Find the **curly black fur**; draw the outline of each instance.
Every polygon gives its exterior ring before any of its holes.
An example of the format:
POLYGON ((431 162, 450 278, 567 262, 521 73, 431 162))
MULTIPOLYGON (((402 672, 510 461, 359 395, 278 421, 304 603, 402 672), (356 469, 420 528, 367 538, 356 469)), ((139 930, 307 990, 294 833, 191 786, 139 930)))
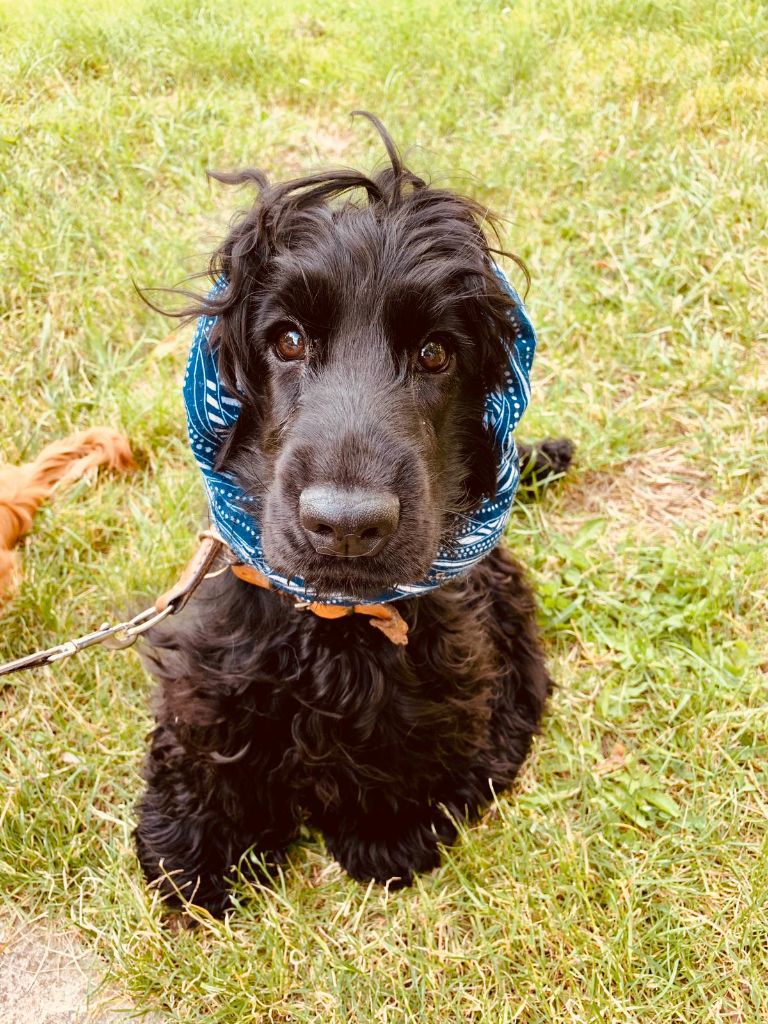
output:
MULTIPOLYGON (((386 145, 391 165, 373 178, 352 171, 328 172, 273 186, 256 170, 220 178, 258 184, 261 193, 213 257, 211 276, 226 275, 230 285, 217 299, 200 299, 184 312, 219 316, 215 343, 224 380, 243 397, 243 411, 218 461, 252 496, 268 560, 279 571, 304 577, 321 592, 365 596, 423 575, 454 520, 494 490, 497 454, 483 424, 483 396, 504 377, 505 345, 514 344, 514 304, 492 271, 483 207, 447 191, 433 188, 407 170, 382 126, 372 117, 386 145), (334 557, 313 545, 297 514, 300 494, 317 484, 385 491, 400 510, 394 534, 366 557, 334 557), (423 372, 417 357, 428 340, 448 353, 440 372, 423 372), (276 341, 287 329, 301 334, 302 358, 285 362, 276 341)), ((148 663, 161 684, 136 837, 141 865, 170 903, 189 898, 218 915, 226 909, 229 872, 250 847, 270 862, 278 862, 303 819, 321 830, 332 855, 357 879, 404 884, 439 862, 439 846, 455 838, 454 818, 474 817, 513 780, 531 745, 550 687, 535 628, 533 599, 518 565, 498 548, 465 578, 420 598, 397 603, 410 628, 407 648, 395 646, 360 614, 328 622, 296 609, 292 601, 224 575, 207 582, 182 614, 152 631, 148 663)), ((571 458, 568 442, 548 442, 522 453, 534 476, 562 472, 571 458)))

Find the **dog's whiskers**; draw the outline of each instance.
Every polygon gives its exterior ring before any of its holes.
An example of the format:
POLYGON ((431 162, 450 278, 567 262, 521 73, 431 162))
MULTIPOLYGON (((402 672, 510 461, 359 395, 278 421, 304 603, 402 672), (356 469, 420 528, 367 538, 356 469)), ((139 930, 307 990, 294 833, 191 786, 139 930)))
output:
POLYGON ((474 524, 478 522, 478 518, 467 515, 463 512, 457 509, 438 507, 437 511, 463 519, 468 522, 474 524))

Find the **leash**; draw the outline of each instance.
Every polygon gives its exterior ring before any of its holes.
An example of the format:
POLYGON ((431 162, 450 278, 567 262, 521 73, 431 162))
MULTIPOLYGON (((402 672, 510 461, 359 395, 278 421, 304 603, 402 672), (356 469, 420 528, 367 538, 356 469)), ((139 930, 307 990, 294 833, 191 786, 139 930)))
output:
POLYGON ((140 635, 169 616, 181 610, 203 579, 210 575, 210 569, 224 546, 224 542, 209 531, 204 531, 200 536, 200 545, 175 585, 158 598, 153 605, 128 620, 114 625, 104 624, 97 630, 42 651, 0 665, 0 676, 31 668, 52 664, 90 647, 102 644, 113 650, 124 649, 134 644, 140 635))
POLYGON ((229 561, 221 568, 212 571, 214 565, 221 554, 229 549, 224 541, 213 531, 201 531, 199 546, 176 583, 156 600, 154 604, 130 619, 113 625, 107 623, 92 632, 49 648, 0 665, 0 676, 31 668, 53 664, 93 646, 102 645, 114 650, 121 650, 132 646, 141 634, 182 609, 202 582, 229 570, 240 579, 292 601, 296 610, 306 610, 321 618, 334 619, 353 614, 368 615, 370 623, 396 645, 407 645, 408 626, 396 608, 386 604, 338 606, 300 600, 276 590, 262 573, 236 560, 229 561))

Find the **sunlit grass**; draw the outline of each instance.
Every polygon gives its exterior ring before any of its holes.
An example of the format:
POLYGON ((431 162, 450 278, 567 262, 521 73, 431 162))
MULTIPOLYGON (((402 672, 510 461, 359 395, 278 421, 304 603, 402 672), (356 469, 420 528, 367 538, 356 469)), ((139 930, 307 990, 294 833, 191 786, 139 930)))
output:
POLYGON ((18 677, 0 695, 0 895, 8 914, 41 914, 81 930, 140 1008, 161 1009, 180 1021, 415 1022, 713 1022, 753 1024, 768 1017, 767 680, 768 226, 768 19, 760 2, 428 2, 161 2, 77 3, 9 5, 0 11, 0 252, 0 444, 3 458, 18 462, 70 429, 105 423, 128 431, 141 466, 132 477, 81 482, 42 510, 24 556, 25 588, 1 621, 0 658, 83 631, 165 589, 190 552, 203 500, 185 440, 179 386, 187 334, 156 350, 172 327, 142 305, 132 286, 171 285, 199 268, 243 196, 208 186, 204 168, 261 165, 278 177, 329 162, 370 166, 383 155, 374 135, 347 112, 362 105, 381 115, 418 170, 473 194, 507 217, 506 243, 525 258, 534 277, 528 303, 542 340, 524 435, 567 434, 578 444, 578 465, 566 482, 515 512, 508 538, 537 583, 544 633, 559 686, 542 737, 516 789, 446 854, 444 866, 403 893, 363 888, 341 874, 314 835, 306 835, 274 889, 239 888, 240 907, 227 924, 207 920, 192 934, 169 935, 141 881, 129 842, 141 760, 150 723, 149 683, 133 653, 92 652, 44 673, 18 677))

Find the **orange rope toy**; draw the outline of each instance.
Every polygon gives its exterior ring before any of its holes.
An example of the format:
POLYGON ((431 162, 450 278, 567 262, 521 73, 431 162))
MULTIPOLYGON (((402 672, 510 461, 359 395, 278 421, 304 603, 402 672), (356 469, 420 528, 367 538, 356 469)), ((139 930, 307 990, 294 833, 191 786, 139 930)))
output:
POLYGON ((56 486, 74 482, 92 469, 101 466, 123 472, 135 467, 129 443, 126 437, 108 428, 96 427, 75 434, 46 446, 34 461, 20 466, 6 465, 0 466, 0 604, 9 598, 19 584, 21 575, 18 555, 13 549, 21 538, 29 532, 35 512, 56 486))

